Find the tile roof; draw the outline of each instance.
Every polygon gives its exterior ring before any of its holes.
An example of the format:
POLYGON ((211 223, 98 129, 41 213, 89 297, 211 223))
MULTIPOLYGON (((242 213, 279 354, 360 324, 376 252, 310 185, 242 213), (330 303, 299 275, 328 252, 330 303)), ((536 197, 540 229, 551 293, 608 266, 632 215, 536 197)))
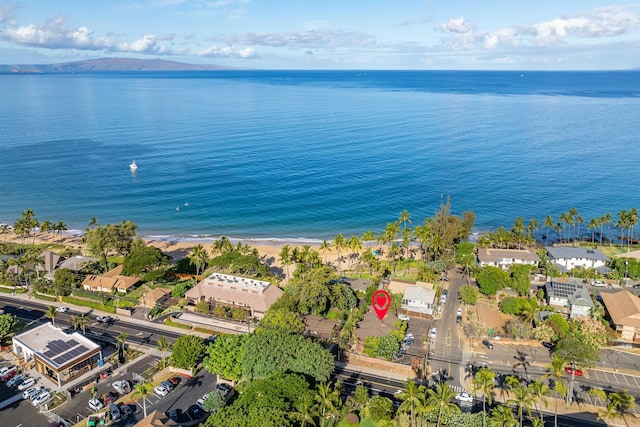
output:
POLYGON ((608 293, 602 292, 601 295, 603 302, 611 318, 615 324, 640 328, 640 298, 628 291, 625 290, 613 293, 608 293))
POLYGON ((162 413, 156 410, 154 410, 145 418, 133 426, 136 427, 167 427, 178 426, 178 424, 162 413))

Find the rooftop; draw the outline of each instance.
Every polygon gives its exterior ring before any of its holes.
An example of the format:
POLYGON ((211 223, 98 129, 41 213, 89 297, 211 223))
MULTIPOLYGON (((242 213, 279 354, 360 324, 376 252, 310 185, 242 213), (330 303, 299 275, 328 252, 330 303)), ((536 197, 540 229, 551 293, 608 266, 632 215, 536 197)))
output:
POLYGON ((229 284, 235 287, 240 288, 263 291, 270 285, 270 282, 236 276, 229 275, 218 273, 213 273, 204 280, 210 284, 229 284))
POLYGON ((550 256, 555 259, 564 259, 581 258, 602 261, 608 261, 609 258, 600 251, 596 249, 592 249, 579 247, 559 246, 548 246, 546 249, 550 256))
POLYGON ((48 362, 53 366, 58 368, 96 349, 100 348, 100 346, 79 333, 75 332, 68 334, 48 322, 14 337, 13 339, 18 341, 48 362))
POLYGON ((601 293, 602 300, 611 318, 615 324, 640 328, 640 298, 628 291, 625 290, 613 293, 601 293))
POLYGON ((528 250, 520 249, 506 249, 484 248, 479 248, 477 253, 478 259, 482 262, 498 262, 504 259, 515 259, 534 262, 539 262, 540 260, 536 253, 528 250))

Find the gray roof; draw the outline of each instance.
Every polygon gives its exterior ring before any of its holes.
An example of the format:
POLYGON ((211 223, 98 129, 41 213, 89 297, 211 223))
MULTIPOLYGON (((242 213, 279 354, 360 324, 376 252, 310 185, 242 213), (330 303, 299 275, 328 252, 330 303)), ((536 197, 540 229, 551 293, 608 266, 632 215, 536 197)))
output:
POLYGON ((86 264, 93 262, 98 261, 97 258, 82 256, 74 256, 76 257, 71 257, 65 260, 60 264, 60 268, 65 268, 70 270, 77 271, 81 270, 86 264))
POLYGON ((574 305, 592 308, 594 305, 588 290, 586 286, 578 281, 579 280, 553 280, 545 284, 547 294, 551 297, 563 299, 566 298, 568 302, 572 307, 574 305))
POLYGON ((435 290, 419 286, 407 286, 404 293, 403 299, 410 300, 419 301, 423 301, 433 303, 435 299, 435 290))
POLYGON ((607 261, 610 259, 597 249, 591 249, 579 247, 557 246, 545 247, 551 258, 556 259, 564 259, 581 258, 595 260, 607 261))

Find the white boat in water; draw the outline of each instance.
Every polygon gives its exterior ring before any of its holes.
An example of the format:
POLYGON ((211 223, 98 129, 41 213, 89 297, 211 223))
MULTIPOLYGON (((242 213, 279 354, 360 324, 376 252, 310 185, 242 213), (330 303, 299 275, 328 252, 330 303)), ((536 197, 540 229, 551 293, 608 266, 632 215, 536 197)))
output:
POLYGON ((133 161, 129 166, 131 170, 137 170, 138 167, 134 159, 133 161))

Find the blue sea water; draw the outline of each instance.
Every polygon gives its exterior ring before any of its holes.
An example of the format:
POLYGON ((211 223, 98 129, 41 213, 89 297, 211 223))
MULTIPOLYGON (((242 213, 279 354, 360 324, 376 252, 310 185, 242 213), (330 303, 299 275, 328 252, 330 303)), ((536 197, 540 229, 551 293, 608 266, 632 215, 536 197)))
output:
POLYGON ((70 229, 85 229, 91 216, 104 223, 134 220, 144 236, 228 236, 248 239, 330 239, 338 233, 348 235, 381 230, 404 209, 410 211, 414 225, 436 212, 441 201, 450 196, 454 214, 473 209, 478 231, 511 225, 517 216, 543 218, 576 207, 585 218, 640 206, 637 172, 639 163, 640 72, 283 71, 219 71, 211 72, 155 72, 83 74, 0 74, 0 222, 13 223, 27 207, 33 209, 39 220, 64 221, 70 229), (127 166, 135 159, 140 169, 134 175, 127 166))

